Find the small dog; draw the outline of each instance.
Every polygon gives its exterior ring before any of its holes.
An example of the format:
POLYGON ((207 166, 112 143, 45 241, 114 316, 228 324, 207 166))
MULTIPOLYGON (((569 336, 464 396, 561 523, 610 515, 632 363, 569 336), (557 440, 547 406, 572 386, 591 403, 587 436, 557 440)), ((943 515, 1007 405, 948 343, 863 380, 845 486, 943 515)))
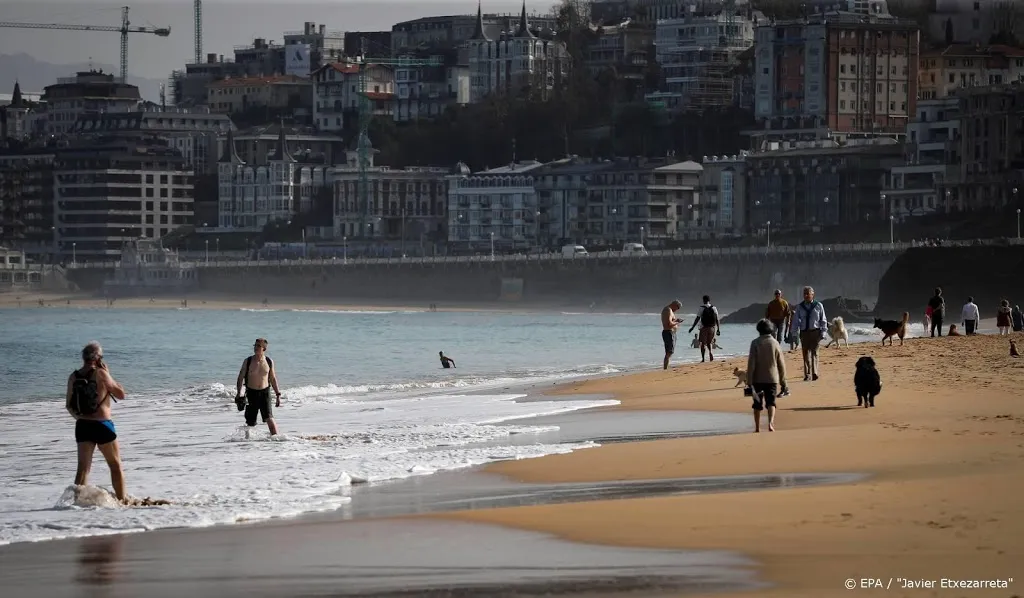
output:
POLYGON ((746 384, 747 380, 747 372, 738 368, 734 368, 733 375, 737 378, 737 382, 734 388, 741 386, 746 384))
POLYGON ((838 349, 841 342, 845 342, 847 349, 849 345, 847 329, 846 331, 842 317, 835 317, 828 326, 828 333, 831 339, 828 344, 825 345, 826 348, 835 343, 838 349))
POLYGON ((876 364, 872 358, 868 356, 862 356, 857 361, 855 367, 854 383, 858 401, 858 406, 862 405, 866 408, 875 406, 875 397, 880 394, 881 388, 880 376, 876 368, 876 364))
POLYGON ((898 337, 903 345, 906 334, 910 316, 909 312, 904 312, 901 321, 891 320, 883 320, 879 318, 875 318, 874 328, 880 329, 883 333, 882 345, 885 345, 885 340, 889 340, 891 347, 893 337, 898 337))
POLYGON ((1016 343, 1013 339, 1009 341, 1010 349, 1010 357, 1018 357, 1021 355, 1018 351, 1016 343))

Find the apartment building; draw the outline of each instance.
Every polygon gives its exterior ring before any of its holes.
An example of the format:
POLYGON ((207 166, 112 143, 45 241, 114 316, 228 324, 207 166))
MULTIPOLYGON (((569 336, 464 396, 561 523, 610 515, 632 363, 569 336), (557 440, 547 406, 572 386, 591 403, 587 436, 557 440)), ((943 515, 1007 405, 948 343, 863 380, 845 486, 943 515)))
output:
POLYGON ((919 36, 917 24, 887 16, 836 12, 813 15, 805 19, 775 22, 757 27, 755 47, 755 114, 759 127, 749 132, 758 148, 764 140, 805 140, 873 136, 902 136, 917 106, 919 36))
POLYGON ((966 87, 994 85, 1024 81, 1024 49, 1000 45, 961 45, 948 45, 935 50, 922 52, 920 60, 919 85, 921 99, 934 99, 947 97, 966 87))
POLYGON ((212 113, 229 114, 243 112, 251 108, 263 107, 275 110, 309 108, 312 103, 313 86, 308 79, 292 75, 273 75, 275 76, 257 77, 229 78, 211 83, 207 86, 208 99, 207 104, 212 113))
POLYGON ((1021 16, 1018 10, 1013 10, 1012 1, 1006 2, 1002 0, 931 0, 928 22, 930 38, 934 40, 944 40, 948 43, 969 44, 987 44, 1003 25, 1010 25, 1007 29, 1011 31, 1021 31, 1021 16), (1012 19, 1018 20, 1012 26, 1008 22, 1012 19))
POLYGON ((657 58, 665 78, 667 90, 648 95, 648 99, 663 102, 669 109, 687 111, 701 111, 734 106, 737 79, 733 72, 742 53, 753 46, 755 28, 767 19, 761 13, 739 11, 731 7, 717 7, 710 12, 702 10, 689 13, 680 18, 657 21, 655 42, 657 58))
POLYGON ((543 247, 556 248, 567 243, 581 243, 585 241, 585 215, 587 203, 587 192, 594 174, 609 167, 609 162, 584 160, 574 156, 570 158, 549 163, 534 172, 535 185, 538 195, 539 213, 538 217, 539 231, 538 243, 543 247))
POLYGON ((214 82, 229 78, 241 78, 247 75, 245 66, 230 60, 225 60, 224 56, 213 53, 207 53, 205 62, 185 64, 185 70, 176 70, 170 75, 167 88, 169 92, 168 102, 180 108, 188 108, 206 105, 209 97, 207 86, 214 82))
MULTIPOLYGON (((424 49, 457 48, 473 37, 479 21, 483 22, 483 32, 492 39, 498 38, 502 32, 514 32, 518 25, 519 15, 502 14, 480 14, 476 15, 468 14, 425 17, 395 24, 391 32, 391 45, 392 55, 400 55, 407 52, 424 49)), ((552 15, 531 14, 529 19, 534 31, 548 30, 553 31, 557 28, 557 19, 552 15)))
POLYGON ((969 210, 1003 206, 1015 200, 1014 189, 1024 189, 1024 179, 1021 174, 1024 169, 1024 85, 1013 84, 966 88, 957 93, 959 104, 959 178, 943 197, 952 208, 969 210))
POLYGON ((0 245, 18 248, 33 257, 51 253, 54 247, 53 231, 54 223, 54 185, 53 168, 56 148, 39 148, 31 150, 0 150, 0 245))
POLYGON ((713 227, 714 217, 701 203, 699 194, 701 165, 691 161, 677 162, 672 159, 619 158, 607 163, 607 167, 592 174, 587 191, 587 201, 583 215, 585 240, 589 243, 617 246, 627 242, 640 242, 656 247, 680 238, 705 238, 713 227))
POLYGON ((738 155, 726 156, 704 156, 701 164, 703 168, 700 174, 700 201, 702 206, 712 217, 713 224, 711 234, 715 236, 733 236, 743 234, 747 229, 747 201, 746 152, 742 152, 738 155))
POLYGON ((69 133, 75 123, 81 115, 90 114, 137 111, 142 99, 137 86, 123 83, 113 75, 94 70, 77 73, 75 77, 58 79, 56 84, 45 87, 41 101, 45 103, 46 122, 44 135, 59 135, 69 133))
MULTIPOLYGON (((281 135, 284 134, 288 153, 297 159, 307 162, 323 162, 329 164, 344 162, 347 148, 345 139, 339 136, 319 133, 309 127, 293 126, 281 122, 268 125, 255 127, 235 132, 233 142, 236 152, 244 163, 252 165, 264 165, 277 154, 281 135)), ((222 137, 218 155, 223 156, 226 146, 226 138, 222 137)))
POLYGON ((350 240, 397 240, 403 243, 438 243, 447 240, 447 177, 451 169, 434 167, 411 167, 400 169, 370 165, 368 173, 369 188, 368 195, 369 203, 368 210, 361 195, 360 174, 356 152, 350 152, 348 164, 331 168, 329 177, 333 187, 334 213, 334 237, 350 240))
POLYGON ((219 156, 218 145, 219 137, 234 129, 234 125, 228 116, 223 114, 214 114, 204 107, 195 108, 143 109, 131 112, 92 114, 84 115, 76 121, 70 131, 74 136, 113 137, 136 139, 156 137, 164 140, 167 145, 177 150, 185 160, 185 165, 197 174, 214 173, 219 156))
POLYGON ((472 174, 463 166, 459 172, 448 176, 448 240, 450 246, 466 251, 486 251, 492 246, 501 251, 528 249, 539 245, 539 206, 535 175, 544 164, 534 161, 525 161, 472 174))
POLYGON ((354 124, 346 125, 346 117, 358 118, 360 99, 360 69, 366 68, 366 95, 372 104, 372 108, 374 116, 391 116, 394 110, 395 96, 395 70, 370 63, 364 66, 353 62, 338 62, 325 65, 313 73, 313 123, 318 131, 338 133, 354 124))
POLYGON ((56 155, 54 163, 54 201, 53 240, 57 257, 70 262, 74 253, 78 261, 108 260, 117 259, 124 243, 137 239, 158 239, 180 226, 193 224, 193 175, 178 152, 157 140, 116 139, 108 142, 85 140, 79 145, 60 150, 56 155))
POLYGON ((439 62, 438 66, 409 66, 397 65, 394 69, 394 102, 392 113, 395 121, 401 122, 440 116, 450 107, 466 105, 470 100, 470 84, 469 67, 457 64, 457 56, 455 52, 450 52, 444 56, 438 56, 439 62))
POLYGON ((319 155, 298 160, 289 150, 284 127, 279 129, 275 151, 260 163, 246 163, 237 152, 234 134, 229 131, 224 152, 218 165, 218 228, 258 233, 270 222, 290 220, 294 215, 312 210, 316 196, 328 185, 327 174, 328 166, 319 155))
MULTIPOLYGON (((959 108, 959 99, 954 96, 936 99, 920 100, 917 106, 917 116, 908 126, 908 135, 905 148, 906 162, 891 169, 881 196, 885 217, 892 217, 897 221, 945 209, 945 191, 956 183, 959 178, 960 121, 959 108)), ((950 201, 956 199, 950 194, 950 201)))
POLYGON ((526 94, 543 99, 547 98, 563 81, 568 74, 569 58, 565 45, 555 39, 553 32, 542 33, 543 37, 539 37, 530 26, 524 3, 518 24, 514 32, 503 33, 493 40, 486 33, 482 13, 478 10, 476 29, 467 46, 470 81, 470 101, 475 104, 490 95, 517 95, 526 94))
POLYGON ((885 220, 880 200, 883 190, 883 182, 893 167, 904 162, 903 145, 890 138, 848 140, 842 145, 830 140, 773 143, 767 151, 751 152, 746 158, 748 229, 752 231, 762 230, 770 225, 772 231, 809 230, 821 227, 885 220))

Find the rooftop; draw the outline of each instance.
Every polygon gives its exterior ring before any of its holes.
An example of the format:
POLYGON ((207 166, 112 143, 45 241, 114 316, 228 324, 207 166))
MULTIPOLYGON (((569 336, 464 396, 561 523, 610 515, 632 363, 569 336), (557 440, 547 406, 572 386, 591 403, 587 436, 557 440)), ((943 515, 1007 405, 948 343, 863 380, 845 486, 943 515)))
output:
POLYGON ((305 78, 292 75, 276 75, 274 76, 229 78, 219 81, 210 83, 208 87, 228 87, 251 86, 273 85, 282 84, 309 84, 309 80, 305 78))
POLYGON ((942 48, 930 50, 922 52, 922 57, 935 57, 939 56, 948 57, 972 57, 1001 56, 1024 57, 1024 49, 1003 45, 954 44, 942 48))
POLYGON ((516 174, 532 171, 545 165, 537 160, 529 160, 527 161, 515 162, 508 165, 474 173, 476 175, 516 174))

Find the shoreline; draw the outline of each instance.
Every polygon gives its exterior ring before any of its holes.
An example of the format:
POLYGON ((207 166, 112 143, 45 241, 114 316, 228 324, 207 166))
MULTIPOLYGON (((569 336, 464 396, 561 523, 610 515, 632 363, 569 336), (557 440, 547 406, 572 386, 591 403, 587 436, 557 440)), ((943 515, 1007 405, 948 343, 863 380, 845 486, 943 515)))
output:
MULTIPOLYGON (((1009 357, 1007 339, 994 336, 907 340, 906 345, 884 348, 875 343, 821 351, 822 379, 815 383, 789 382, 793 395, 779 400, 777 431, 611 444, 569 454, 486 465, 484 471, 524 483, 584 483, 605 480, 633 481, 682 477, 850 471, 869 477, 843 485, 712 495, 694 495, 445 513, 427 517, 495 524, 552 534, 571 541, 637 547, 731 551, 753 559, 773 588, 755 591, 757 596, 822 596, 846 591, 842 583, 849 578, 937 578, 992 579, 1013 577, 1024 554, 1017 540, 1024 532, 1024 509, 1017 499, 1024 490, 1024 417, 1019 417, 1019 390, 1024 384, 1024 362, 1009 357), (874 356, 884 384, 875 409, 857 408, 852 386, 853 361, 862 354, 874 356)), ((614 412, 681 410, 750 413, 750 401, 728 382, 736 361, 727 359, 713 364, 684 364, 671 369, 566 383, 549 394, 609 395, 621 405, 602 409, 614 412)), ((801 370, 800 353, 785 352, 790 378, 801 370)))

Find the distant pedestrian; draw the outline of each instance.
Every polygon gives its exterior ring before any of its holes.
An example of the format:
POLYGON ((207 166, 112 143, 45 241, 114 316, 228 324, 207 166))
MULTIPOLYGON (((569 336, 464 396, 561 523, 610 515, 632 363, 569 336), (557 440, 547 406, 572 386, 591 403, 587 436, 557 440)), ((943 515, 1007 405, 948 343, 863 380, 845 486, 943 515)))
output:
POLYGON ((930 335, 933 337, 937 336, 941 337, 944 317, 945 313, 945 304, 941 288, 935 287, 933 296, 928 302, 928 307, 931 308, 930 325, 930 335))
POLYGON ((792 312, 790 305, 783 297, 783 292, 779 289, 774 290, 774 298, 769 303, 766 309, 765 316, 772 324, 775 330, 775 337, 778 342, 782 343, 791 324, 792 312))
POLYGON ((748 356, 747 369, 747 384, 752 390, 753 402, 752 406, 755 424, 755 433, 760 432, 760 418, 762 410, 767 410, 769 432, 774 430, 776 407, 776 397, 788 394, 785 360, 775 334, 774 325, 767 319, 762 319, 756 326, 759 337, 751 343, 748 356), (781 394, 777 394, 781 385, 781 394))
POLYGON ((1011 313, 1012 330, 1015 332, 1019 332, 1024 331, 1024 316, 1019 305, 1015 305, 1012 310, 1011 313))
POLYGON ((1009 335, 1012 324, 1012 309, 1010 308, 1008 300, 1003 300, 1001 301, 999 309, 997 311, 997 326, 999 335, 1009 335))
POLYGON ((980 321, 980 312, 978 307, 974 302, 974 297, 968 297, 967 301, 962 309, 962 322, 966 336, 971 336, 976 334, 980 321))
POLYGON ((665 352, 663 364, 663 369, 667 370, 669 365, 670 359, 674 352, 676 344, 676 338, 678 327, 682 321, 675 316, 678 310, 682 308, 681 301, 675 300, 668 305, 664 307, 661 313, 662 336, 665 352))
POLYGON ((456 365, 454 360, 444 355, 443 351, 439 351, 439 355, 441 364, 444 369, 455 368, 456 365))
POLYGON ((814 300, 815 292, 812 287, 808 286, 803 288, 803 296, 804 300, 793 309, 792 333, 799 336, 804 366, 804 381, 819 379, 819 370, 818 347, 826 332, 828 326, 823 305, 819 302, 814 300))
POLYGON ((702 297, 703 303, 689 331, 692 333, 695 327, 700 326, 699 335, 699 342, 702 358, 702 362, 705 362, 705 351, 710 361, 714 361, 713 348, 714 350, 716 336, 721 335, 720 326, 720 319, 718 310, 711 302, 710 296, 706 295, 702 297))

